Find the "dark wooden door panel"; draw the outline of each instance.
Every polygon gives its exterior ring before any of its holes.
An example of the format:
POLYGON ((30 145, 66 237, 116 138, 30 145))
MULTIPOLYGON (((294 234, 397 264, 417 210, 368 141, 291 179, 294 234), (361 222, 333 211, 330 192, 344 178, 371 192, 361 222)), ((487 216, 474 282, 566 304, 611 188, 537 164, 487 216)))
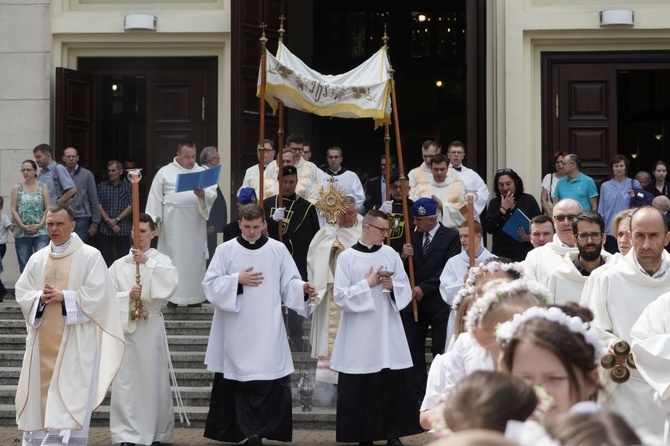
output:
POLYGON ((93 145, 93 135, 95 123, 94 107, 94 76, 69 69, 56 68, 55 123, 54 159, 60 160, 64 150, 68 147, 73 147, 78 150, 81 165, 91 168, 95 163, 93 145))
POLYGON ((147 168, 151 178, 159 168, 171 162, 175 155, 179 141, 186 139, 192 139, 198 146, 198 150, 202 149, 207 142, 202 141, 203 126, 205 115, 203 107, 204 96, 203 91, 202 73, 198 72, 179 71, 167 73, 153 73, 148 76, 147 90, 148 94, 147 121, 148 144, 147 153, 148 157, 147 168))

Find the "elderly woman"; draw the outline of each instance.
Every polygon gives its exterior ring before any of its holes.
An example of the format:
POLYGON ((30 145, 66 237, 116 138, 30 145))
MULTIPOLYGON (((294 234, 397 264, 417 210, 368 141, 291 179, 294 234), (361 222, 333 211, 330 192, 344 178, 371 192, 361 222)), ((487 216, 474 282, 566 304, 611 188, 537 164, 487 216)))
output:
POLYGON ((531 195, 524 192, 523 182, 517 173, 511 168, 497 170, 494 180, 495 196, 490 200, 485 218, 482 225, 486 232, 493 235, 492 253, 500 257, 506 257, 515 261, 521 261, 525 259, 526 255, 533 247, 530 241, 530 236, 523 228, 519 228, 518 235, 522 242, 506 233, 503 229, 510 217, 518 210, 522 212, 530 219, 542 213, 535 198, 531 195))

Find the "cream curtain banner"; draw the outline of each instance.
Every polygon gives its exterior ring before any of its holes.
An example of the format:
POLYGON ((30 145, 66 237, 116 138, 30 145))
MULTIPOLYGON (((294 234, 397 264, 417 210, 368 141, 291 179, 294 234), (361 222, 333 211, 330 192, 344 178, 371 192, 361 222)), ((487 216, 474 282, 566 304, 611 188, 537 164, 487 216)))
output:
MULTIPOLYGON (((329 116, 345 118, 374 118, 376 127, 390 122, 391 108, 390 91, 391 87, 390 70, 386 45, 382 46, 379 51, 362 64, 346 73, 338 75, 324 75, 312 69, 289 51, 280 40, 276 58, 266 48, 266 100, 275 113, 280 100, 287 107, 322 116, 329 116)), ((261 73, 260 68, 257 89, 257 96, 261 95, 261 73)))

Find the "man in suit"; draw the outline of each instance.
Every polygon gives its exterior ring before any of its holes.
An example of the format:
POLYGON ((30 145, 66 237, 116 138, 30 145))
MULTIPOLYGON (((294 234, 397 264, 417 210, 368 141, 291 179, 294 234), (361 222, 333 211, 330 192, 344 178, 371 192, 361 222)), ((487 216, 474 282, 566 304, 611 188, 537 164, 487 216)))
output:
MULTIPOLYGON (((381 174, 368 180, 365 186, 365 194, 364 213, 373 208, 378 209, 385 200, 386 202, 386 180, 385 176, 386 170, 386 160, 385 155, 382 155, 380 164, 381 174)), ((396 156, 390 155, 391 176, 397 175, 396 156)))
POLYGON ((407 306, 401 313, 403 323, 413 362, 413 379, 417 400, 422 401, 425 393, 427 377, 425 354, 425 344, 429 325, 432 333, 432 351, 433 357, 444 352, 446 341, 446 329, 450 308, 442 298, 439 291, 441 274, 446 263, 450 258, 459 254, 461 250, 458 231, 444 227, 437 219, 438 202, 431 198, 419 198, 413 205, 411 210, 416 230, 412 234, 411 243, 404 245, 401 256, 405 264, 405 269, 409 270, 409 261, 413 261, 415 281, 411 297, 417 301, 418 315, 418 322, 414 322, 413 305, 407 306))

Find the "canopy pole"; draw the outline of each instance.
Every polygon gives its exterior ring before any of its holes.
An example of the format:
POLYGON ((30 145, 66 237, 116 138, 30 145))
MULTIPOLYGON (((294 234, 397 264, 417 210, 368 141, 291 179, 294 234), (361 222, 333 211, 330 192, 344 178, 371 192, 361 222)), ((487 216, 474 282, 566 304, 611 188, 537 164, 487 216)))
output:
MULTIPOLYGON (((405 175, 402 150, 402 146, 400 134, 400 126, 398 116, 398 111, 396 94, 395 89, 394 71, 391 66, 389 58, 389 70, 391 86, 391 100, 393 121, 395 126, 395 133, 397 152, 397 160, 401 187, 403 214, 405 219, 405 242, 411 244, 411 236, 409 230, 409 215, 407 205, 407 190, 406 183, 407 179, 405 175)), ((413 257, 408 256, 409 277, 411 288, 414 289, 415 285, 415 279, 413 257)), ((413 296, 412 301, 412 307, 415 322, 418 322, 418 305, 417 301, 413 296)), ((383 39, 385 47, 389 39, 385 31, 383 39)), ((390 161, 387 157, 387 172, 390 161)), ((391 186, 387 182, 387 187, 391 186)))
POLYGON ((264 152, 265 128, 266 76, 266 44, 268 40, 265 34, 265 29, 267 25, 265 23, 261 23, 262 34, 260 39, 261 45, 261 57, 260 62, 261 80, 260 93, 259 116, 259 143, 257 149, 257 154, 259 170, 259 192, 258 203, 261 207, 263 206, 264 184, 264 152))

